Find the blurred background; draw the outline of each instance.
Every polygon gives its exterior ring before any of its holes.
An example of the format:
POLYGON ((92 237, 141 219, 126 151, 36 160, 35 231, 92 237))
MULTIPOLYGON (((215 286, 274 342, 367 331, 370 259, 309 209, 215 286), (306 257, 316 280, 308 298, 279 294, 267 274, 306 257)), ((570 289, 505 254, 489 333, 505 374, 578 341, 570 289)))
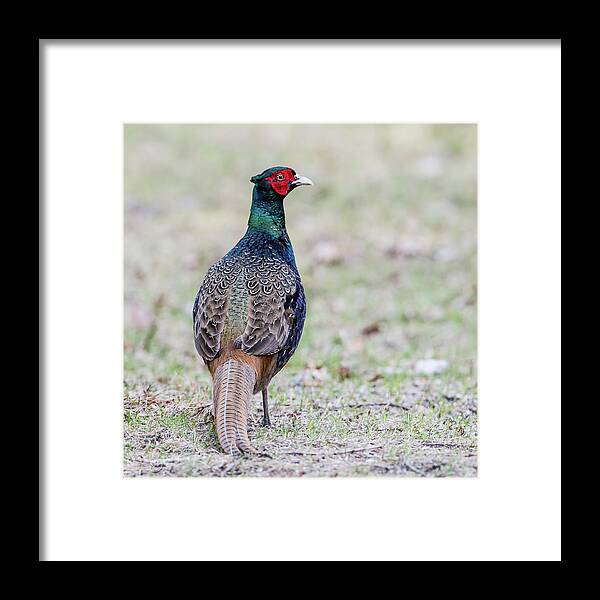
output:
POLYGON ((126 125, 125 133, 125 387, 156 382, 175 385, 178 380, 206 386, 210 379, 194 349, 190 308, 208 267, 228 251, 245 232, 252 192, 250 177, 273 165, 287 165, 314 181, 314 187, 297 189, 285 200, 287 226, 307 295, 308 312, 303 338, 289 365, 276 379, 283 387, 291 382, 348 381, 355 391, 376 380, 409 374, 435 375, 474 394, 476 366, 477 128, 471 125, 126 125))

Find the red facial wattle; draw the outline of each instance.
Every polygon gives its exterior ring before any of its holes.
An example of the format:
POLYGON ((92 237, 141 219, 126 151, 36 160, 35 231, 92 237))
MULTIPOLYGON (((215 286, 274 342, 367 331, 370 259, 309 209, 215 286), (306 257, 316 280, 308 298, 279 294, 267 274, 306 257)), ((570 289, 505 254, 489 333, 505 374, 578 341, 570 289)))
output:
POLYGON ((282 170, 265 179, 269 182, 273 190, 279 195, 284 196, 289 192, 289 186, 290 182, 294 180, 294 173, 290 170, 282 170))

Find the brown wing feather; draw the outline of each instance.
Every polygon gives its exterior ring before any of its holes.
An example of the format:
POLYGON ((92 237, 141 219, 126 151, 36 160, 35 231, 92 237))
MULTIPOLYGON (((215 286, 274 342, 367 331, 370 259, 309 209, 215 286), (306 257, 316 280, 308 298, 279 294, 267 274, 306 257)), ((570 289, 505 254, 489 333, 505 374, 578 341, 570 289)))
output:
POLYGON ((194 322, 195 345, 200 355, 207 361, 212 360, 219 354, 221 347, 221 338, 229 305, 229 299, 232 286, 240 274, 242 266, 245 286, 248 293, 248 309, 246 326, 236 345, 247 353, 256 356, 265 356, 277 353, 284 345, 288 337, 293 316, 286 308, 286 300, 296 292, 295 275, 285 262, 271 258, 244 257, 240 260, 226 256, 210 268, 197 295, 194 322))
POLYGON ((241 337, 241 348, 249 354, 259 356, 274 354, 282 348, 289 334, 290 326, 290 320, 289 315, 285 308, 287 297, 293 295, 296 287, 294 274, 288 266, 283 262, 265 258, 263 262, 245 271, 245 282, 249 294, 248 311, 248 319, 245 331, 241 337))
POLYGON ((200 356, 206 360, 213 360, 219 354, 221 337, 227 313, 231 288, 240 271, 241 267, 236 259, 225 257, 216 263, 209 269, 201 286, 196 299, 194 317, 194 329, 195 345, 200 356))

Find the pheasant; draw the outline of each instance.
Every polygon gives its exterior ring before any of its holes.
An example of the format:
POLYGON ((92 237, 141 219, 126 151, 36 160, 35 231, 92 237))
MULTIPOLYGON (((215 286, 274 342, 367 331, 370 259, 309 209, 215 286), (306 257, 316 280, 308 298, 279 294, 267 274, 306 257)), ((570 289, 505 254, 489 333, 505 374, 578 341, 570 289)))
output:
POLYGON ((264 426, 270 426, 268 399, 268 386, 271 380, 284 366, 296 350, 303 330, 306 312, 305 294, 295 261, 292 245, 286 230, 283 200, 296 187, 313 184, 310 179, 298 175, 290 167, 272 167, 251 178, 254 187, 247 231, 238 243, 222 258, 210 267, 196 297, 193 309, 194 338, 196 350, 208 368, 213 380, 213 411, 219 443, 225 452, 232 454, 256 452, 248 438, 247 423, 252 395, 262 392, 264 426))

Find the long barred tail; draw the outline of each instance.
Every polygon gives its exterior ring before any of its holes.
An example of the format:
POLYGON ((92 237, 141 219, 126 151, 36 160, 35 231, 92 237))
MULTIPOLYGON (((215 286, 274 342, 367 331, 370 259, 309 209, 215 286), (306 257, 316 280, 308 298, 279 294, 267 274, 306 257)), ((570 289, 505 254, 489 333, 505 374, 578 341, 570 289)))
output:
POLYGON ((247 422, 251 399, 256 377, 256 372, 251 366, 241 361, 230 358, 215 369, 213 381, 213 398, 216 427, 218 439, 224 451, 230 454, 235 454, 239 452, 252 453, 256 451, 249 442, 247 430, 247 422))

